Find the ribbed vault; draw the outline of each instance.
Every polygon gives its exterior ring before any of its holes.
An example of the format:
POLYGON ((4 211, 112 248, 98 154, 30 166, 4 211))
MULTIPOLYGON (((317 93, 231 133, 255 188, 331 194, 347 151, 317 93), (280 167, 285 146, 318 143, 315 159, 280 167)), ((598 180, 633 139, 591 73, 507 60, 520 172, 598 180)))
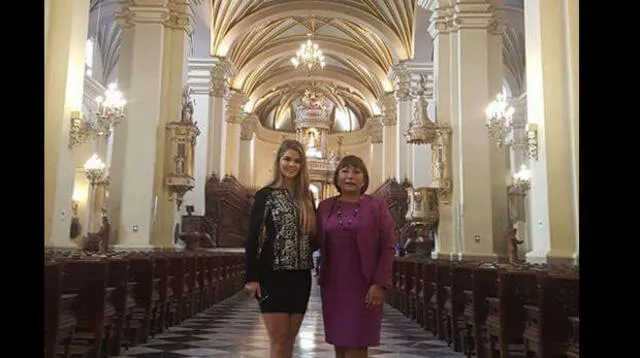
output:
POLYGON ((236 70, 231 82, 232 87, 248 95, 250 100, 246 109, 254 111, 266 127, 287 131, 292 125, 272 120, 274 113, 278 114, 291 109, 286 107, 297 101, 311 82, 332 96, 328 98, 335 107, 357 116, 357 122, 347 127, 334 125, 336 131, 359 129, 368 117, 379 112, 376 102, 385 93, 394 89, 386 74, 393 63, 412 58, 414 46, 413 24, 415 5, 413 0, 220 0, 211 0, 212 17, 211 32, 211 55, 224 56, 231 60, 236 70), (289 61, 303 41, 309 38, 318 43, 326 58, 327 66, 322 70, 309 74, 295 70, 289 61))

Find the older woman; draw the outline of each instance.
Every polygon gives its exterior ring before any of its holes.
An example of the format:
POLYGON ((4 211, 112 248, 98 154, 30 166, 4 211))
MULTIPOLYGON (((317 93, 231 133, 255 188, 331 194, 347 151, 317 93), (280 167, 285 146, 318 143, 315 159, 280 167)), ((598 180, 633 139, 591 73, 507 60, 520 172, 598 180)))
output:
POLYGON ((390 284, 395 238, 395 224, 385 202, 381 199, 365 194, 369 181, 368 172, 362 160, 358 156, 348 155, 341 160, 334 175, 334 184, 340 195, 321 201, 316 217, 318 237, 323 263, 319 279, 321 290, 326 341, 334 346, 337 358, 367 357, 368 347, 380 345, 381 320, 385 289, 390 284))

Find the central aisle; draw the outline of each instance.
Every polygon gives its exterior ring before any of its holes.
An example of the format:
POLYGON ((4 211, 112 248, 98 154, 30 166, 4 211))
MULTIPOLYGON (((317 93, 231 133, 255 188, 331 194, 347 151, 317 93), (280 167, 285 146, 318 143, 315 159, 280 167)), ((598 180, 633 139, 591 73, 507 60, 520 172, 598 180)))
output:
MULTIPOLYGON (((128 351, 124 351, 119 358, 177 358, 191 357, 268 358, 268 344, 267 333, 260 319, 256 301, 243 295, 237 295, 215 306, 178 326, 173 327, 151 339, 145 345, 133 347, 128 351)), ((370 349, 370 358, 409 358, 420 357, 445 358, 464 357, 464 355, 456 353, 443 342, 437 340, 429 333, 391 307, 387 305, 384 310, 381 346, 370 349)), ((333 347, 324 342, 324 330, 322 321, 320 296, 318 286, 314 285, 308 310, 301 327, 293 357, 308 358, 334 358, 333 347)))

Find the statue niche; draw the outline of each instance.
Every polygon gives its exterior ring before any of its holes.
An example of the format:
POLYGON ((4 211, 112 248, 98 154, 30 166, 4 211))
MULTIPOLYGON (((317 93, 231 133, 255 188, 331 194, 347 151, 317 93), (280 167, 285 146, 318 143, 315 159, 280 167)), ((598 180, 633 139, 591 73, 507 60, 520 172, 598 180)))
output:
POLYGON ((167 123, 166 127, 167 133, 167 147, 171 150, 169 164, 170 171, 166 177, 166 184, 171 192, 171 199, 176 201, 177 207, 180 207, 185 193, 195 187, 194 168, 196 138, 200 133, 196 122, 193 121, 194 102, 191 97, 192 91, 189 87, 185 87, 182 97, 182 104, 180 120, 167 123))

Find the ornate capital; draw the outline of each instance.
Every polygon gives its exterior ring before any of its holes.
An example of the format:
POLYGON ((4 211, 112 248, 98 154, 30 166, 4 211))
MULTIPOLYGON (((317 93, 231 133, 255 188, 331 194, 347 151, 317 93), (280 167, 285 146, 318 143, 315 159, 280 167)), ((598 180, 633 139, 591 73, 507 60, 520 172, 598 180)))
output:
POLYGON ((167 0, 129 0, 122 2, 122 7, 120 12, 116 13, 116 19, 123 27, 128 28, 133 27, 138 23, 149 23, 164 24, 170 17, 170 11, 165 4, 167 0))
POLYGON ((390 73, 390 77, 395 84, 394 95, 397 101, 406 101, 410 99, 410 72, 406 67, 404 63, 399 63, 391 67, 390 73))
POLYGON ((215 61, 212 66, 210 72, 210 89, 209 94, 213 97, 227 97, 229 90, 228 80, 233 74, 233 68, 232 64, 229 60, 224 57, 214 57, 215 61))
POLYGON ((446 34, 450 33, 453 29, 453 22, 452 9, 448 7, 440 8, 434 9, 433 8, 428 27, 428 32, 433 39, 435 39, 441 34, 446 34))
POLYGON ((365 125, 367 131, 370 137, 371 144, 377 144, 382 143, 383 137, 383 119, 386 118, 382 115, 375 115, 377 116, 370 117, 367 121, 365 125))
POLYGON ((169 17, 164 22, 165 26, 174 29, 183 29, 190 37, 193 32, 194 28, 194 15, 195 11, 194 7, 199 4, 202 0, 168 0, 167 5, 169 12, 169 17))
POLYGON ((491 5, 487 3, 473 3, 471 4, 458 4, 454 7, 453 16, 453 24, 456 30, 465 29, 490 29, 494 22, 494 15, 491 9, 491 5))
POLYGON ((393 93, 387 93, 378 100, 378 104, 381 110, 383 117, 382 121, 385 126, 389 126, 396 125, 397 122, 396 117, 396 113, 397 103, 393 93))
POLYGON ((225 117, 227 122, 232 123, 241 123, 243 119, 244 107, 248 100, 248 97, 243 93, 238 91, 232 90, 229 94, 227 98, 227 103, 225 117))
POLYGON ((254 114, 247 114, 244 118, 241 123, 241 132, 240 136, 241 140, 247 141, 253 139, 253 134, 254 134, 258 124, 258 116, 254 114))

